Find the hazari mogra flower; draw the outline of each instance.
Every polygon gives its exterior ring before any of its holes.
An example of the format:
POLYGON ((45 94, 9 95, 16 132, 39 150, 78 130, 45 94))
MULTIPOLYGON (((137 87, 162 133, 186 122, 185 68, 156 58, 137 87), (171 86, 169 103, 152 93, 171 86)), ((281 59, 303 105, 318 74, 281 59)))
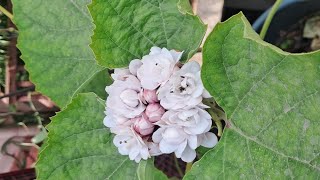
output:
POLYGON ((209 93, 205 90, 200 77, 200 65, 195 61, 188 62, 181 67, 179 61, 182 56, 183 52, 178 52, 174 50, 167 50, 166 48, 152 47, 149 54, 142 57, 142 59, 136 59, 131 61, 128 68, 115 69, 113 74, 111 75, 114 81, 111 85, 106 87, 106 91, 109 95, 106 102, 106 108, 104 121, 104 125, 110 128, 111 132, 115 134, 113 142, 118 149, 119 153, 123 155, 128 155, 130 159, 138 162, 142 159, 163 154, 174 153, 179 158, 186 162, 192 162, 196 156, 196 147, 203 146, 211 148, 215 146, 217 142, 217 138, 215 134, 210 132, 212 121, 210 114, 206 111, 207 106, 202 103, 203 99, 211 97, 209 93))

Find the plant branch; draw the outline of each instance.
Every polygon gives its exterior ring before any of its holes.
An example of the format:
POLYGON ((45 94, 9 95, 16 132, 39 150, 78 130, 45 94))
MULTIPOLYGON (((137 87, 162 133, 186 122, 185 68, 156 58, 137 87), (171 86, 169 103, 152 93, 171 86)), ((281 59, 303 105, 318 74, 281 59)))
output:
POLYGON ((275 4, 272 7, 264 23, 261 32, 260 30, 260 35, 261 39, 264 39, 265 37, 271 22, 274 16, 283 0, 276 0, 275 4))
POLYGON ((12 14, 2 6, 0 4, 0 11, 5 15, 11 20, 13 19, 13 14, 12 14))
POLYGON ((32 87, 29 87, 19 90, 6 94, 2 96, 0 96, 0 99, 7 98, 5 97, 10 97, 18 95, 25 94, 27 92, 32 91, 36 88, 34 86, 30 86, 32 87))

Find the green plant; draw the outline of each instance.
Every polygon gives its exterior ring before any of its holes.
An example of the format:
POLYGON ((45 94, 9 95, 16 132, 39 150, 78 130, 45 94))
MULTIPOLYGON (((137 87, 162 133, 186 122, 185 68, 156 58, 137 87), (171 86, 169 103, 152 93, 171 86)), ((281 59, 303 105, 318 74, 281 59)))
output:
MULTIPOLYGON (((104 0, 96 0, 89 6, 96 28, 93 36, 93 23, 87 7, 88 1, 70 1, 58 0, 54 3, 37 0, 14 0, 14 20, 19 29, 19 40, 18 45, 33 81, 37 85, 37 89, 47 95, 64 110, 52 119, 52 123, 48 126, 49 136, 40 155, 37 167, 38 179, 88 179, 93 177, 97 179, 165 179, 166 177, 153 167, 152 161, 142 161, 138 164, 119 154, 111 141, 113 135, 102 124, 104 105, 102 89, 111 82, 105 72, 107 68, 118 68, 128 66, 129 61, 135 58, 140 58, 154 45, 185 51, 182 62, 187 60, 197 51, 206 30, 199 18, 191 14, 188 1, 184 0, 153 1, 149 0, 122 0, 118 1, 104 0), (91 34, 92 38, 91 47, 95 53, 99 66, 89 46, 91 34), (91 92, 98 92, 99 97, 91 92)), ((263 41, 252 29, 245 17, 241 13, 222 23, 218 24, 206 41, 203 50, 202 80, 207 90, 213 95, 216 102, 226 113, 227 124, 217 148, 207 150, 200 160, 193 165, 184 178, 189 179, 226 179, 243 178, 248 179, 277 178, 281 179, 292 178, 302 179, 311 178, 316 179, 320 174, 319 158, 320 142, 320 133, 317 129, 319 124, 320 84, 320 53, 298 54, 287 53, 263 41)))

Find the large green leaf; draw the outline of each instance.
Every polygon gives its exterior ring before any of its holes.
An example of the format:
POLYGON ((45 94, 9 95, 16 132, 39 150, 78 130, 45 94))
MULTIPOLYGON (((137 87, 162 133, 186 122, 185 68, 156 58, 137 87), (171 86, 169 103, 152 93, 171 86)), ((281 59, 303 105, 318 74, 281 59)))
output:
MULTIPOLYGON (((91 0, 55 0, 55 2, 42 0, 13 0, 14 8, 14 21, 19 30, 18 46, 22 54, 22 59, 25 61, 27 70, 29 71, 32 82, 35 83, 37 90, 49 96, 62 109, 72 98, 76 94, 92 80, 97 77, 97 73, 104 69, 97 65, 92 51, 89 46, 90 42, 90 37, 93 33, 93 23, 86 6, 91 0)), ((101 82, 95 85, 95 89, 103 89, 107 82, 101 82)))
POLYGON ((152 46, 165 47, 169 49, 174 49, 184 51, 184 60, 190 58, 197 50, 201 42, 206 30, 206 26, 202 24, 199 18, 190 14, 190 8, 187 7, 186 0, 178 1, 180 0, 93 0, 93 2, 89 7, 96 26, 95 32, 92 38, 93 42, 91 46, 95 54, 99 64, 111 68, 128 66, 129 62, 133 59, 140 59, 143 55, 147 54, 152 46))
POLYGON ((224 23, 219 24, 208 38, 204 47, 202 77, 203 82, 206 87, 225 111, 228 116, 229 121, 221 140, 215 148, 206 153, 202 159, 194 165, 191 171, 187 174, 186 179, 309 179, 320 179, 320 133, 319 129, 320 123, 320 51, 308 54, 290 54, 262 41, 252 29, 250 25, 242 14, 238 14, 224 23))
POLYGON ((117 149, 113 144, 113 136, 107 128, 105 128, 102 122, 104 117, 104 101, 91 92, 87 94, 80 94, 61 112, 54 117, 48 127, 49 133, 45 148, 41 151, 37 165, 37 179, 96 179, 125 179, 164 179, 167 177, 154 168, 151 159, 147 162, 143 161, 139 164, 129 160, 128 156, 123 156, 118 153, 117 149))

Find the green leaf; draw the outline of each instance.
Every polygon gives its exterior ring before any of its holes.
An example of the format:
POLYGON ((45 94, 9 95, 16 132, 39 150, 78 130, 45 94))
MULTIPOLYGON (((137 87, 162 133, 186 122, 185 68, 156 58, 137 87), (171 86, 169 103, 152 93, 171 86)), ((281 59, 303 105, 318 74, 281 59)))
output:
MULTIPOLYGON (((111 68, 122 67, 128 66, 129 62, 134 59, 139 59, 144 55, 148 54, 151 46, 165 47, 169 49, 174 49, 184 51, 183 61, 189 59, 197 50, 201 43, 202 39, 205 34, 206 28, 198 17, 190 14, 184 14, 179 11, 178 4, 178 0, 93 0, 93 2, 89 7, 91 13, 93 17, 96 27, 91 46, 100 65, 111 68)), ((180 2, 180 10, 186 12, 186 2, 180 2)))
POLYGON ((148 162, 141 161, 142 164, 138 164, 133 161, 129 160, 128 156, 123 156, 119 154, 117 149, 113 143, 113 136, 107 128, 105 128, 102 122, 104 117, 104 101, 91 92, 86 94, 80 94, 61 112, 56 115, 48 126, 49 134, 44 148, 41 152, 36 166, 37 172, 37 179, 115 179, 117 180, 122 179, 126 180, 135 177, 141 179, 149 179, 150 175, 157 174, 160 176, 153 179, 164 179, 165 176, 160 174, 153 166, 152 161, 148 162))
MULTIPOLYGON (((30 74, 30 78, 35 85, 37 90, 50 97, 56 104, 62 108, 69 103, 73 96, 77 94, 80 89, 93 80, 97 73, 105 69, 97 65, 92 51, 89 46, 90 42, 90 37, 93 33, 93 23, 86 5, 91 1, 89 0, 74 0, 70 1, 60 0, 55 0, 53 4, 51 1, 35 0, 13 0, 14 8, 14 21, 19 30, 18 47, 22 54, 22 59, 25 61, 27 70, 30 74)), ((95 89, 104 89, 105 82, 101 82, 95 89)))
POLYGON ((185 14, 186 13, 193 14, 192 7, 189 0, 179 0, 178 5, 178 9, 179 9, 181 13, 185 14))
POLYGON ((319 129, 320 123, 319 105, 320 101, 320 52, 305 54, 290 54, 282 51, 278 48, 262 41, 252 29, 245 17, 240 13, 227 21, 216 26, 204 45, 202 79, 205 86, 224 110, 225 110, 229 120, 228 124, 218 145, 205 154, 199 162, 195 163, 191 171, 186 175, 185 179, 268 179, 318 179, 320 175, 320 133, 319 129))
MULTIPOLYGON (((138 166, 137 171, 137 176, 139 180, 161 180, 168 179, 165 174, 164 174, 159 170, 154 167, 154 162, 151 160, 147 160, 149 161, 141 161, 138 166)), ((129 177, 128 179, 130 179, 129 177)))
POLYGON ((107 70, 108 69, 106 69, 99 72, 95 75, 94 76, 91 81, 88 81, 82 88, 78 90, 78 93, 93 92, 99 96, 101 98, 105 100, 107 96, 107 94, 105 90, 105 88, 107 85, 111 85, 113 81, 110 75, 107 70))

